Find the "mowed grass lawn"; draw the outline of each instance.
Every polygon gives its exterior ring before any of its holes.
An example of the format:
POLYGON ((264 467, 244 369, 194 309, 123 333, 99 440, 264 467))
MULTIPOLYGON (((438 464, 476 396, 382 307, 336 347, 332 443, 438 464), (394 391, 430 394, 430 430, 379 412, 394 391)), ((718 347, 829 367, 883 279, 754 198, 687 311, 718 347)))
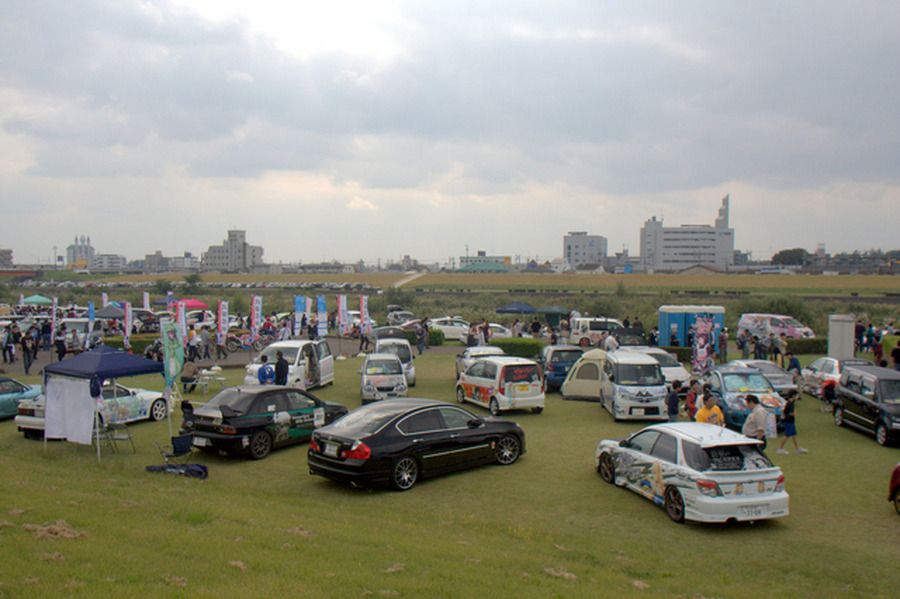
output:
MULTIPOLYGON (((305 444, 277 451, 263 461, 197 455, 195 461, 207 464, 211 475, 204 481, 144 472, 144 465, 162 463, 153 444, 169 437, 166 422, 133 424, 138 454, 105 455, 99 464, 92 448, 69 444, 26 441, 9 420, 0 423, 0 597, 221 597, 225 596, 304 597, 648 597, 895 597, 900 587, 900 519, 887 500, 887 479, 900 454, 897 447, 881 448, 865 435, 836 427, 816 399, 805 397, 798 406, 798 428, 808 455, 776 455, 770 441, 769 455, 785 471, 792 515, 775 521, 726 526, 674 525, 662 509, 633 493, 603 483, 594 469, 593 453, 599 439, 624 436, 642 424, 616 422, 596 403, 563 401, 552 393, 542 414, 507 413, 526 429, 528 452, 512 467, 486 467, 422 482, 408 492, 351 489, 307 474, 305 444)), ((454 348, 432 350, 416 360, 419 382, 413 394, 453 401, 454 348)), ((336 384, 315 393, 325 399, 359 407, 358 357, 337 362, 336 384)), ((139 377, 122 383, 161 388, 159 377, 139 377)), ((237 384, 244 371, 229 370, 229 381, 237 384)))

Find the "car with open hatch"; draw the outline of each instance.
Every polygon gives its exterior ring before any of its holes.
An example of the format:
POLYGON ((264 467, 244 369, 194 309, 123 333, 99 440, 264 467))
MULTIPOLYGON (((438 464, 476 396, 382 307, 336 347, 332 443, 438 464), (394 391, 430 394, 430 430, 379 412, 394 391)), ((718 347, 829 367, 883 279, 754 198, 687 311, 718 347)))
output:
POLYGON ((535 413, 542 413, 545 403, 545 395, 539 366, 533 360, 510 356, 488 356, 476 360, 470 367, 460 374, 456 384, 456 396, 459 403, 470 402, 488 408, 492 415, 496 416, 502 411, 522 409, 529 409, 535 413))
POLYGON ((844 368, 836 390, 836 399, 833 409, 834 422, 839 426, 850 426, 874 436, 876 442, 883 446, 900 440, 900 372, 889 368, 861 365, 852 365, 844 368))
POLYGON ((348 413, 348 409, 343 405, 324 401, 305 391, 285 386, 233 386, 221 390, 206 403, 195 405, 188 401, 182 401, 183 421, 180 434, 192 434, 192 445, 207 453, 247 454, 250 458, 258 460, 267 457, 271 450, 307 440, 315 429, 331 423, 348 413))
POLYGON ((721 427, 705 423, 680 422, 651 425, 623 439, 608 439, 600 442, 595 452, 595 467, 604 481, 633 491, 662 507, 673 521, 681 523, 687 520, 701 522, 753 521, 787 516, 789 512, 789 499, 783 474, 760 449, 761 441, 721 427))
POLYGON ((366 355, 359 371, 361 378, 360 387, 362 405, 374 401, 406 396, 408 389, 402 363, 396 355, 391 353, 372 353, 366 355))
POLYGON ((572 366, 583 355, 584 350, 581 346, 561 344, 547 345, 542 348, 541 352, 535 359, 542 371, 545 392, 559 389, 572 366))
POLYGON ((0 376, 0 419, 6 419, 14 417, 17 413, 18 406, 22 401, 35 399, 42 393, 42 389, 41 385, 29 385, 22 383, 15 379, 4 376, 0 376))
POLYGON ((302 339, 279 341, 266 346, 245 368, 244 386, 259 385, 258 371, 262 364, 262 357, 265 356, 268 364, 274 369, 277 358, 277 352, 281 351, 288 364, 288 377, 287 384, 298 389, 310 389, 332 383, 334 379, 334 358, 326 340, 311 340, 302 339))
MULTIPOLYGON (((143 420, 162 421, 172 409, 172 405, 167 406, 166 400, 161 391, 127 387, 116 383, 106 383, 101 388, 100 398, 98 402, 100 424, 118 423, 125 424, 143 420)), ((19 403, 15 420, 16 427, 27 438, 38 439, 43 438, 45 423, 45 395, 39 395, 32 399, 23 401, 19 403)))
POLYGON ((309 473, 354 486, 365 487, 387 485, 400 492, 410 489, 421 479, 486 464, 512 465, 526 451, 525 432, 515 423, 501 418, 476 416, 464 408, 437 400, 417 398, 398 398, 372 403, 357 409, 338 421, 313 432, 308 451, 309 473))
POLYGON ((757 369, 725 366, 716 366, 710 370, 704 382, 710 386, 710 391, 724 415, 726 426, 737 431, 741 430, 750 412, 745 400, 746 396, 752 394, 758 397, 760 405, 767 411, 767 419, 779 423, 786 400, 778 393, 765 375, 757 369))

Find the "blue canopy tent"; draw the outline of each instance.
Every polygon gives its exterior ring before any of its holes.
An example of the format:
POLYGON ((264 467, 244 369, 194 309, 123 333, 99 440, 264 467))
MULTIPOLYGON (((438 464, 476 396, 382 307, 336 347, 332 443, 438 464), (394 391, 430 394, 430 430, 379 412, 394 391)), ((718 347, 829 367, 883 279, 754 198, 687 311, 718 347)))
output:
POLYGON ((536 309, 522 302, 516 301, 508 305, 500 308, 496 312, 500 314, 533 314, 536 309))
MULTIPOLYGON (((46 366, 43 371, 45 395, 45 448, 47 438, 51 436, 64 436, 69 439, 70 432, 66 428, 65 418, 71 413, 74 418, 83 418, 92 412, 94 433, 98 428, 98 411, 96 398, 100 396, 103 381, 144 374, 163 373, 164 367, 162 363, 131 354, 105 345, 100 345, 95 348, 73 357, 46 366), (81 379, 87 382, 87 389, 80 389, 70 386, 57 396, 55 386, 48 386, 50 376, 67 377, 71 379, 81 379), (76 409, 68 410, 65 402, 71 402, 77 405, 76 409), (89 402, 91 410, 85 409, 89 402), (67 434, 58 435, 59 431, 67 434)), ((74 423, 83 427, 85 422, 74 423)), ((100 456, 98 443, 98 461, 100 456)))

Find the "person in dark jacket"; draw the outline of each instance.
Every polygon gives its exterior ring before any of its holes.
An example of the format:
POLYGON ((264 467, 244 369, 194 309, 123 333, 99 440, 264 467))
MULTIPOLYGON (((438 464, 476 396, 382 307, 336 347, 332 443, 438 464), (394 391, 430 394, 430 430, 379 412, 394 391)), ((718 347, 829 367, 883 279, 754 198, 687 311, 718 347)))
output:
POLYGON ((275 374, 274 385, 287 385, 289 367, 288 363, 284 357, 282 351, 278 350, 276 353, 275 374))

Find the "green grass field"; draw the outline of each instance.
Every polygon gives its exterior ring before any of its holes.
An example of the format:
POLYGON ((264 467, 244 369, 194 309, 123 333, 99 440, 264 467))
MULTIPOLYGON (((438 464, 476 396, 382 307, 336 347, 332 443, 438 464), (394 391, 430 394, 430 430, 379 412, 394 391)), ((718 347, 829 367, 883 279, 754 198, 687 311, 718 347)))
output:
MULTIPOLYGON (((153 443, 167 441, 166 422, 133 424, 138 454, 105 455, 98 464, 93 448, 52 442, 45 453, 41 443, 24 440, 11 421, 0 422, 0 548, 0 597, 218 597, 223 596, 384 597, 894 597, 900 584, 900 519, 887 500, 887 481, 900 449, 879 447, 866 435, 836 427, 816 399, 805 397, 798 407, 799 438, 810 454, 770 455, 784 471, 791 500, 791 516, 775 521, 729 526, 676 525, 658 507, 630 492, 603 483, 593 468, 593 451, 601 438, 622 437, 642 424, 615 422, 598 404, 564 401, 552 393, 542 414, 509 413, 527 432, 528 452, 512 467, 486 467, 422 482, 409 492, 351 489, 307 474, 305 444, 277 451, 264 461, 196 455, 196 461, 209 465, 210 478, 202 481, 145 472, 144 465, 162 463, 153 443), (71 538, 50 538, 55 531, 71 538)), ((452 401, 455 350, 445 347, 416 359, 419 383, 412 394, 452 401)), ((335 385, 315 392, 324 399, 359 407, 358 358, 338 361, 335 385)), ((159 377, 138 377, 123 384, 161 388, 159 377)), ((244 371, 228 370, 229 382, 238 383, 244 371)))

